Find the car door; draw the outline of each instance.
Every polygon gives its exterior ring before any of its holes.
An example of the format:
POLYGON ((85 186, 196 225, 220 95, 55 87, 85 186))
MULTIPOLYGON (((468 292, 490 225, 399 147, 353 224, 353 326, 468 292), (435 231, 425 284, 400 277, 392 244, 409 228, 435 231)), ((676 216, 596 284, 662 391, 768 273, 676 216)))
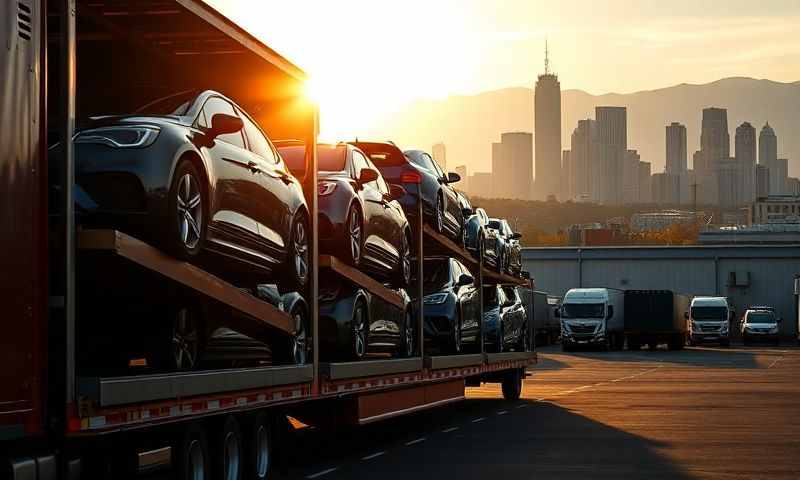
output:
MULTIPOLYGON (((364 252, 367 259, 382 266, 386 269, 391 269, 392 265, 381 235, 382 231, 386 228, 382 223, 384 223, 384 199, 376 180, 362 184, 357 182, 358 193, 362 201, 364 212, 364 252)), ((364 155, 358 150, 351 151, 353 165, 356 178, 358 178, 362 169, 372 168, 364 155)))
POLYGON ((302 194, 299 182, 289 173, 288 169, 263 132, 243 111, 241 115, 243 120, 245 133, 252 161, 255 165, 256 172, 255 177, 260 188, 252 198, 254 214, 258 223, 258 228, 262 241, 266 243, 266 247, 280 259, 284 259, 287 254, 290 240, 293 210, 302 194))
POLYGON ((514 302, 510 306, 510 310, 511 330, 515 338, 520 334, 525 318, 525 311, 520 297, 515 287, 504 287, 505 293, 510 302, 514 302))
MULTIPOLYGON (((465 336, 471 341, 478 341, 478 337, 480 329, 480 299, 478 294, 478 290, 473 279, 473 284, 459 286, 458 296, 461 302, 463 320, 462 329, 465 336)), ((456 283, 462 274, 472 275, 466 267, 460 262, 456 260, 452 260, 454 272, 454 281, 456 283)))
POLYGON ((457 194, 453 186, 447 183, 447 175, 439 165, 426 153, 424 155, 428 156, 430 162, 434 167, 436 174, 440 179, 442 186, 445 217, 448 229, 456 235, 460 231, 461 225, 460 221, 463 217, 460 206, 457 194))
MULTIPOLYGON (((225 250, 241 251, 243 248, 252 252, 259 250, 260 236, 256 214, 252 199, 261 189, 252 156, 246 148, 243 131, 206 138, 201 146, 212 162, 212 171, 213 193, 211 193, 212 205, 210 209, 209 239, 225 250)), ((195 125, 206 132, 211 126, 212 119, 215 114, 238 115, 233 105, 222 97, 212 96, 207 99, 196 120, 195 125)))
MULTIPOLYGON (((385 242, 384 247, 391 258, 392 264, 397 264, 399 260, 405 217, 398 201, 392 199, 389 187, 384 178, 380 175, 376 182, 378 189, 382 196, 383 214, 379 224, 381 230, 379 233, 382 239, 385 242)), ((377 169, 368 158, 369 168, 377 169)))

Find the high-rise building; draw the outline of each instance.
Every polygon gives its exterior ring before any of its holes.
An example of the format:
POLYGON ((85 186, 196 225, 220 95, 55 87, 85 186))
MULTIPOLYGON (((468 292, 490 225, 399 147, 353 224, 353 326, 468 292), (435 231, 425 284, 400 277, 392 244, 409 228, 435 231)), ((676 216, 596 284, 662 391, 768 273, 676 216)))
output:
POLYGON ((756 182, 756 197, 757 199, 769 197, 770 179, 770 175, 769 168, 765 165, 759 163, 756 167, 756 172, 755 176, 756 182))
POLYGON ((506 154, 505 145, 501 142, 492 143, 492 161, 491 184, 491 193, 490 197, 495 198, 509 198, 508 184, 510 186, 511 170, 510 163, 506 154))
POLYGON ((446 148, 444 142, 440 142, 432 145, 432 157, 445 172, 447 171, 446 152, 446 148))
POLYGON ((504 178, 508 178, 508 183, 504 184, 504 188, 510 191, 508 198, 527 200, 531 199, 531 194, 533 179, 533 134, 526 132, 510 132, 501 134, 501 141, 503 148, 510 170, 504 178))
POLYGON ((488 172, 476 172, 469 176, 470 195, 474 197, 489 198, 494 198, 493 183, 493 174, 488 172))
POLYGON ((698 199, 701 203, 714 205, 719 203, 719 186, 718 174, 720 163, 730 158, 730 138, 727 121, 727 109, 710 107, 703 110, 701 137, 702 162, 700 166, 695 166, 695 172, 698 185, 698 199))
POLYGON ((639 190, 639 196, 638 203, 643 204, 650 203, 652 202, 651 169, 651 163, 649 162, 640 161, 638 166, 639 184, 638 188, 639 190))
POLYGON ((739 206, 743 204, 741 192, 741 175, 740 166, 735 158, 729 158, 717 162, 717 174, 719 189, 719 204, 721 207, 731 209, 739 206))
POLYGON ((600 175, 599 201, 606 204, 623 204, 623 190, 624 161, 627 150, 627 138, 626 107, 598 106, 595 111, 598 131, 600 175))
POLYGON ((577 127, 571 135, 571 157, 575 189, 574 194, 577 200, 598 202, 599 182, 599 146, 597 125, 595 121, 591 119, 579 120, 577 127))
POLYGON ((679 184, 681 177, 680 175, 674 175, 665 173, 656 173, 651 176, 652 202, 663 205, 675 205, 679 197, 679 184))
POLYGON ((535 88, 534 108, 535 142, 535 185, 536 199, 544 200, 550 195, 559 195, 561 156, 562 147, 561 140, 561 100, 560 83, 556 74, 550 72, 549 59, 549 52, 546 44, 545 53, 545 69, 544 74, 538 76, 535 88))
POLYGON ((755 178, 756 156, 757 147, 756 142, 756 132, 754 127, 748 122, 744 122, 736 129, 735 142, 735 155, 739 170, 739 182, 740 198, 743 203, 752 203, 755 199, 755 178))
POLYGON ((570 150, 563 150, 562 154, 561 175, 562 173, 561 184, 562 200, 573 200, 575 197, 575 187, 574 164, 572 159, 570 150))
POLYGON ((636 150, 627 150, 623 163, 623 204, 633 204, 638 203, 639 197, 639 174, 638 170, 640 162, 640 156, 636 150))
POLYGON ((786 193, 787 195, 796 196, 794 197, 800 196, 800 179, 793 177, 789 177, 787 182, 787 186, 786 193))
POLYGON ((466 193, 470 193, 469 186, 469 181, 468 170, 466 165, 455 166, 455 172, 461 177, 461 181, 457 185, 458 189, 466 193))
POLYGON ((788 159, 784 158, 780 158, 775 161, 774 175, 772 170, 770 173, 770 182, 773 183, 776 189, 776 193, 780 195, 784 195, 787 193, 788 171, 788 159), (773 177, 777 177, 774 181, 773 177))
MULTIPOLYGON (((759 153, 758 163, 771 170, 776 169, 777 155, 777 137, 772 127, 767 122, 761 130, 759 134, 759 143, 758 147, 759 153)), ((780 193, 778 186, 779 181, 774 172, 770 171, 770 194, 776 194, 780 193)))
POLYGON ((673 122, 666 127, 666 167, 665 172, 674 175, 682 175, 686 173, 687 169, 687 131, 685 126, 677 122, 673 122))

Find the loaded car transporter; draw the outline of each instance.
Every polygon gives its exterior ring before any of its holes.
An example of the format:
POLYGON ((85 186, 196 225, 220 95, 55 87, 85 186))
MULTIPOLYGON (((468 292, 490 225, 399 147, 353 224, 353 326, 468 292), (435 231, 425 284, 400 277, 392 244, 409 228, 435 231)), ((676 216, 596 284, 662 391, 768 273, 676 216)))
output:
MULTIPOLYGON (((9 47, 0 53, 5 93, 0 111, 4 134, 0 146, 0 258, 5 333, 0 339, 2 386, 0 390, 0 478, 19 479, 123 478, 170 467, 176 478, 195 478, 199 474, 229 479, 231 464, 241 465, 246 478, 267 478, 272 467, 273 447, 287 427, 287 414, 310 424, 333 425, 362 424, 464 399, 464 386, 499 381, 507 398, 518 398, 525 369, 536 361, 535 352, 482 353, 448 356, 426 356, 419 323, 416 357, 339 363, 319 362, 317 309, 318 273, 324 267, 391 303, 394 292, 333 257, 317 256, 316 151, 308 148, 303 184, 311 214, 309 310, 312 361, 307 364, 152 373, 134 357, 129 358, 130 375, 119 375, 119 369, 85 368, 84 356, 123 349, 114 343, 96 351, 87 341, 82 305, 97 304, 107 309, 93 321, 107 324, 121 338, 147 338, 186 304, 215 315, 245 331, 268 335, 295 335, 297 327, 290 315, 199 267, 178 260, 133 237, 114 230, 79 230, 75 222, 73 137, 77 112, 96 113, 104 103, 134 105, 165 90, 178 91, 212 85, 235 97, 273 138, 297 138, 316 146, 317 110, 302 98, 303 72, 200 0, 90 2, 86 0, 23 0, 2 3, 0 14, 9 47), (60 142, 65 146, 49 156, 47 146, 60 142)), ((496 283, 527 284, 526 280, 490 272, 457 245, 425 226, 417 236, 419 269, 425 254, 448 254, 464 259, 483 285, 496 283)))

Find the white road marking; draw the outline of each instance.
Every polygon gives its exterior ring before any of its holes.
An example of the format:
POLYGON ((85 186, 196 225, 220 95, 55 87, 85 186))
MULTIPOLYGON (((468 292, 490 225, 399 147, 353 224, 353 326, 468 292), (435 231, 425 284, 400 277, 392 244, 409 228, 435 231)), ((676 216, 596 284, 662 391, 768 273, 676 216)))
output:
POLYGON ((497 415, 504 415, 508 413, 506 410, 502 410, 497 412, 497 415))
POLYGON ((310 480, 313 479, 320 477, 333 472, 337 470, 339 468, 337 467, 333 467, 328 469, 309 475, 305 477, 310 480))
POLYGON ((527 407, 527 404, 521 404, 517 406, 514 408, 519 409, 527 407))
POLYGON ((484 418, 486 417, 481 417, 474 419, 470 422, 475 423, 480 422, 486 419, 484 418))
POLYGON ((422 437, 405 443, 406 446, 410 446, 419 443, 423 442, 427 439, 424 437, 422 437))
POLYGON ((365 456, 360 459, 363 461, 365 461, 373 459, 383 455, 387 452, 383 451, 380 451, 369 455, 365 456))
POLYGON ((783 359, 783 356, 781 356, 777 358, 768 366, 768 369, 772 368, 778 362, 783 359))
POLYGON ((459 430, 459 427, 452 427, 442 430, 442 433, 450 433, 454 431, 459 430))

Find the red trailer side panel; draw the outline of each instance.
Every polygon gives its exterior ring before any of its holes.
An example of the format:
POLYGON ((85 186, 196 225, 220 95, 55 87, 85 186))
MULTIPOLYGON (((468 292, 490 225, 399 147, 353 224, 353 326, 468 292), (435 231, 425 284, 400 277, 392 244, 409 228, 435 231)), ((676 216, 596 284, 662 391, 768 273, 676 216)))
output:
POLYGON ((3 309, 0 321, 0 440, 11 439, 40 432, 42 423, 41 391, 43 378, 44 350, 42 342, 45 296, 43 265, 47 258, 42 227, 46 217, 42 193, 43 165, 41 161, 42 146, 40 138, 41 74, 40 3, 33 0, 20 0, 11 2, 0 2, 0 99, 0 223, 0 303, 3 309))

